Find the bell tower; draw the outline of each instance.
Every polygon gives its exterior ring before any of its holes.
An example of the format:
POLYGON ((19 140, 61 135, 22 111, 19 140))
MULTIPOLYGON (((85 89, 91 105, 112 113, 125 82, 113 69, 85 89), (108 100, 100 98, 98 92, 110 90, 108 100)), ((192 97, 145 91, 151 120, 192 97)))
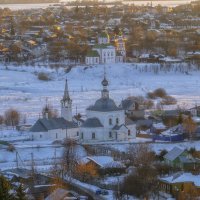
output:
POLYGON ((68 84, 68 82, 66 78, 65 87, 64 94, 62 99, 61 100, 61 118, 62 116, 65 120, 69 121, 72 121, 72 101, 69 95, 68 84))
POLYGON ((108 86, 109 84, 107 79, 106 76, 105 65, 104 67, 104 78, 101 83, 103 87, 103 91, 102 89, 101 94, 103 99, 108 99, 109 97, 109 93, 108 86))

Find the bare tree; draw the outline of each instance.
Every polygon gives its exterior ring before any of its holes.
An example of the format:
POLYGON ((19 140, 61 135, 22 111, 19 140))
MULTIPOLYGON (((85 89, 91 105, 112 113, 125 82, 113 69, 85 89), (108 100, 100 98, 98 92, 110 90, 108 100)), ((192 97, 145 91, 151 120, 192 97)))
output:
POLYGON ((57 118, 58 116, 58 111, 57 110, 53 108, 54 107, 48 104, 49 105, 45 105, 47 106, 43 107, 42 111, 43 117, 46 117, 46 113, 48 116, 48 118, 57 118))
POLYGON ((70 177, 73 176, 74 173, 78 162, 77 160, 77 156, 76 152, 77 142, 75 140, 71 139, 66 139, 64 142, 64 151, 63 155, 62 166, 61 166, 66 174, 70 177))
POLYGON ((187 132, 189 137, 191 140, 194 136, 195 131, 197 126, 195 122, 194 121, 190 115, 188 118, 187 116, 187 118, 183 120, 183 126, 186 132, 186 134, 187 132))
POLYGON ((12 109, 7 109, 9 110, 5 111, 4 116, 5 124, 9 126, 12 126, 14 129, 14 126, 18 125, 20 121, 20 115, 19 111, 16 110, 11 108, 12 109))
POLYGON ((129 195, 133 195, 139 198, 143 198, 147 199, 151 196, 156 194, 158 190, 157 177, 157 171, 153 164, 155 160, 155 156, 150 147, 148 144, 139 144, 131 146, 130 147, 128 151, 128 154, 130 162, 134 164, 133 165, 137 167, 132 173, 127 176, 121 186, 120 190, 122 195, 128 194, 129 195))
POLYGON ((151 149, 149 145, 144 143, 145 144, 138 144, 132 145, 129 147, 127 155, 128 155, 128 158, 133 165, 136 166, 148 166, 152 164, 155 159, 155 155, 151 149))

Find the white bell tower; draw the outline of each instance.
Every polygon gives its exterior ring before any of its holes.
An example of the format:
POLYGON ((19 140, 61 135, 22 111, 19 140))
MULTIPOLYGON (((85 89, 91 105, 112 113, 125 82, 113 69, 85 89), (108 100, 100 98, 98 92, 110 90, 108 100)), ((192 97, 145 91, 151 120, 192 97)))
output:
POLYGON ((67 80, 66 78, 65 88, 63 97, 61 101, 61 117, 62 117, 68 121, 72 121, 72 100, 71 100, 69 95, 68 84, 67 80))

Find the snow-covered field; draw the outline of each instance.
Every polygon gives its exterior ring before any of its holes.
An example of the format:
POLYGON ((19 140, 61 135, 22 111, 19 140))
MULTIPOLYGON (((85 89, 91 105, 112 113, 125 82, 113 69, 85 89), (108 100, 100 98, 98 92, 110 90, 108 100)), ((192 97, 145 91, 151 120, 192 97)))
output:
MULTIPOLYGON (((82 66, 74 68, 67 75, 62 68, 56 71, 52 69, 39 67, 28 67, 24 66, 18 67, 10 66, 6 70, 4 66, 0 66, 0 116, 7 109, 11 107, 18 109, 22 114, 26 116, 28 123, 33 123, 39 116, 47 98, 49 103, 55 108, 60 111, 60 100, 63 94, 65 79, 67 77, 71 96, 73 100, 73 112, 76 113, 76 106, 78 112, 85 114, 85 109, 101 96, 100 90, 102 89, 101 83, 104 72, 104 66, 101 65, 87 68, 82 66), (49 73, 53 80, 47 82, 38 80, 36 73, 43 71, 49 73)), ((172 95, 178 99, 178 104, 185 107, 189 107, 200 102, 200 72, 194 71, 188 73, 174 72, 176 71, 166 72, 154 73, 149 70, 144 70, 146 64, 114 64, 106 66, 107 77, 110 83, 110 96, 119 104, 121 100, 131 95, 144 95, 149 91, 153 90, 159 87, 165 88, 170 95, 172 95)), ((48 160, 52 161, 55 156, 55 151, 58 158, 62 156, 63 148, 52 146, 50 142, 46 141, 46 143, 22 142, 14 142, 17 150, 23 161, 30 161, 32 152, 34 155, 34 159, 41 163, 41 166, 49 165, 48 160)), ((15 167, 16 154, 9 152, 4 148, 0 152, 0 168, 15 167)), ((27 136, 19 135, 13 131, 0 131, 0 140, 6 139, 9 142, 8 134, 11 140, 21 137, 22 141, 27 136)), ((152 144, 152 148, 157 152, 163 149, 170 150, 175 144, 157 144, 152 144)), ((198 149, 199 143, 179 143, 178 145, 184 148, 194 146, 198 149)), ((122 150, 126 150, 129 144, 113 145, 113 147, 122 150)))
MULTIPOLYGON (((80 66, 72 69, 67 75, 63 69, 56 70, 36 67, 28 67, 24 66, 20 67, 14 67, 10 66, 7 71, 2 65, 0 69, 0 115, 7 109, 11 107, 17 108, 19 110, 25 115, 29 122, 32 122, 38 118, 41 112, 42 107, 44 106, 47 98, 49 103, 51 104, 60 111, 60 100, 63 94, 65 77, 67 77, 69 81, 69 87, 71 96, 73 100, 73 112, 76 113, 76 106, 78 112, 85 113, 85 108, 94 103, 96 99, 100 97, 101 83, 103 75, 104 67, 101 65, 98 66, 90 67, 86 69, 85 66, 80 66), (38 80, 35 74, 40 71, 48 72, 53 79, 54 80, 46 82, 38 80)), ((115 64, 111 65, 107 65, 106 68, 107 76, 110 83, 110 96, 119 104, 121 100, 131 95, 144 95, 149 91, 153 90, 159 87, 165 88, 170 95, 172 95, 178 99, 178 104, 185 107, 200 103, 200 72, 194 71, 189 74, 172 71, 173 72, 162 72, 158 74, 154 74, 153 72, 141 70, 147 64, 137 64, 137 66, 133 64, 115 64)))

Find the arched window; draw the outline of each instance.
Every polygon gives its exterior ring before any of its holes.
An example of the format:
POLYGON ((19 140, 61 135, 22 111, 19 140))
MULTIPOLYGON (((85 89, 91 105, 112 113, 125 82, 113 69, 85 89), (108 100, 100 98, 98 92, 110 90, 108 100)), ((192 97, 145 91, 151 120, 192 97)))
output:
POLYGON ((116 118, 116 124, 119 124, 119 118, 116 118))
POLYGON ((128 136, 132 135, 131 134, 131 131, 129 129, 128 131, 128 136))
POLYGON ((93 131, 92 135, 92 139, 95 139, 95 133, 93 131))
POLYGON ((109 136, 111 139, 112 135, 112 132, 109 132, 109 136))
POLYGON ((109 118, 109 125, 112 125, 112 120, 113 119, 109 118))

